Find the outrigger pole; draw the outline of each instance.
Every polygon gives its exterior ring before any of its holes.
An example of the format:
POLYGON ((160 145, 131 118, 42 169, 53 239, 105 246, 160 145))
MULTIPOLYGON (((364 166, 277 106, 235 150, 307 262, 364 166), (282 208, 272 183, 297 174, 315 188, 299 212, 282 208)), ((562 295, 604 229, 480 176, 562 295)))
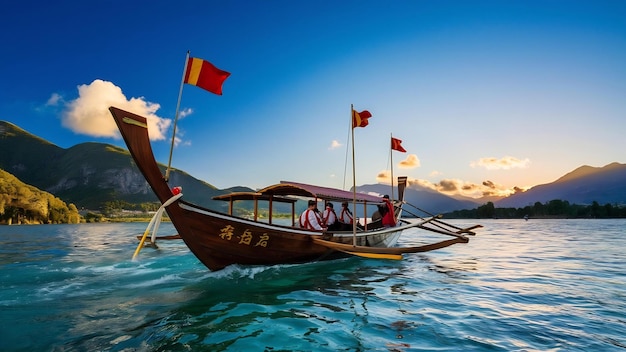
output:
POLYGON ((190 51, 188 49, 186 56, 185 63, 180 86, 177 104, 176 107, 174 123, 170 150, 168 164, 164 178, 167 183, 169 180, 169 176, 171 167, 171 163, 173 151, 175 140, 177 121, 179 116, 179 111, 182 95, 187 67, 189 60, 190 55, 190 51))

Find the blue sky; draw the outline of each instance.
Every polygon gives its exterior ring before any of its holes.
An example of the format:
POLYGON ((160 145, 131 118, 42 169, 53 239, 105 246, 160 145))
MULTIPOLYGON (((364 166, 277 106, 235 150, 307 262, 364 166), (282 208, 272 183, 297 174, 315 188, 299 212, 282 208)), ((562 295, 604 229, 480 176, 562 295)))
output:
POLYGON ((157 161, 167 163, 173 121, 186 52, 231 73, 220 97, 194 86, 184 85, 173 166, 220 188, 242 185, 258 188, 285 180, 342 188, 352 185, 349 124, 351 103, 357 111, 368 110, 373 114, 368 127, 355 129, 356 184, 387 182, 392 160, 394 176, 407 175, 410 181, 449 193, 476 197, 485 194, 508 194, 513 189, 551 182, 581 165, 602 166, 612 162, 625 163, 626 99, 626 1, 287 1, 77 1, 49 2, 15 1, 1 5, 0 19, 3 53, 0 57, 0 118, 64 148, 83 142, 94 141, 123 146, 105 107, 113 104, 152 118, 151 134, 157 161), (390 135, 402 140, 407 153, 389 152, 390 135))

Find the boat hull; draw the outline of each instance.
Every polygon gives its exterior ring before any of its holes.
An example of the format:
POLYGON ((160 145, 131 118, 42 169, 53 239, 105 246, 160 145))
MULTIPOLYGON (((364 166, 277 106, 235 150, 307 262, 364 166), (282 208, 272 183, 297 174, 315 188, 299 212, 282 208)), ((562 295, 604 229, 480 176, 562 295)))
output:
POLYGON ((351 245, 355 240, 357 246, 378 247, 384 248, 395 244, 401 233, 402 227, 392 228, 354 236, 349 233, 323 233, 277 225, 261 224, 253 221, 217 213, 181 201, 178 205, 181 212, 176 221, 172 218, 174 225, 189 248, 210 270, 217 270, 231 264, 254 265, 267 265, 316 261, 345 257, 345 254, 316 243, 313 238, 323 238, 329 241, 351 245))

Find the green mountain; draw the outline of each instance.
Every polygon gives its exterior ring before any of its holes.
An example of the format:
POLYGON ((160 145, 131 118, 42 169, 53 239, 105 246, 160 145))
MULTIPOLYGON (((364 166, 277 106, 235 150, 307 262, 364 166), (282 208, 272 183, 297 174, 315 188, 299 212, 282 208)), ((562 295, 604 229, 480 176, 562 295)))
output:
MULTIPOLYGON (((4 121, 0 121, 0 164, 0 168, 12 174, 23 182, 51 193, 69 203, 75 204, 78 208, 99 209, 107 202, 122 201, 133 203, 156 202, 157 200, 149 186, 139 171, 127 150, 109 144, 99 143, 83 143, 64 149, 27 132, 15 125, 4 121)), ((228 208, 225 202, 211 200, 214 196, 231 192, 231 189, 221 190, 180 170, 174 169, 170 172, 170 185, 181 186, 187 200, 209 208, 223 211, 228 208)), ((163 172, 167 166, 160 164, 163 172)))

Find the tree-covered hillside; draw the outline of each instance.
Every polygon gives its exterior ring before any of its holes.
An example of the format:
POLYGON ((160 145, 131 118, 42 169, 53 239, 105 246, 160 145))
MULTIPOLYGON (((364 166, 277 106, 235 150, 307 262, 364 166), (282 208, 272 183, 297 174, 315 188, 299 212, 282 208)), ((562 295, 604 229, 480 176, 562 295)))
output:
POLYGON ((80 223, 80 217, 76 207, 73 203, 68 205, 60 199, 49 193, 23 183, 10 173, 0 169, 0 223, 5 224, 37 224, 60 223, 80 223))
POLYGON ((510 208, 496 207, 493 202, 489 202, 474 209, 460 210, 445 214, 446 218, 521 218, 525 217, 530 218, 626 218, 626 207, 609 203, 602 205, 595 201, 590 205, 569 204, 570 202, 562 200, 552 200, 544 203, 537 202, 532 206, 528 206, 521 208, 510 208))

